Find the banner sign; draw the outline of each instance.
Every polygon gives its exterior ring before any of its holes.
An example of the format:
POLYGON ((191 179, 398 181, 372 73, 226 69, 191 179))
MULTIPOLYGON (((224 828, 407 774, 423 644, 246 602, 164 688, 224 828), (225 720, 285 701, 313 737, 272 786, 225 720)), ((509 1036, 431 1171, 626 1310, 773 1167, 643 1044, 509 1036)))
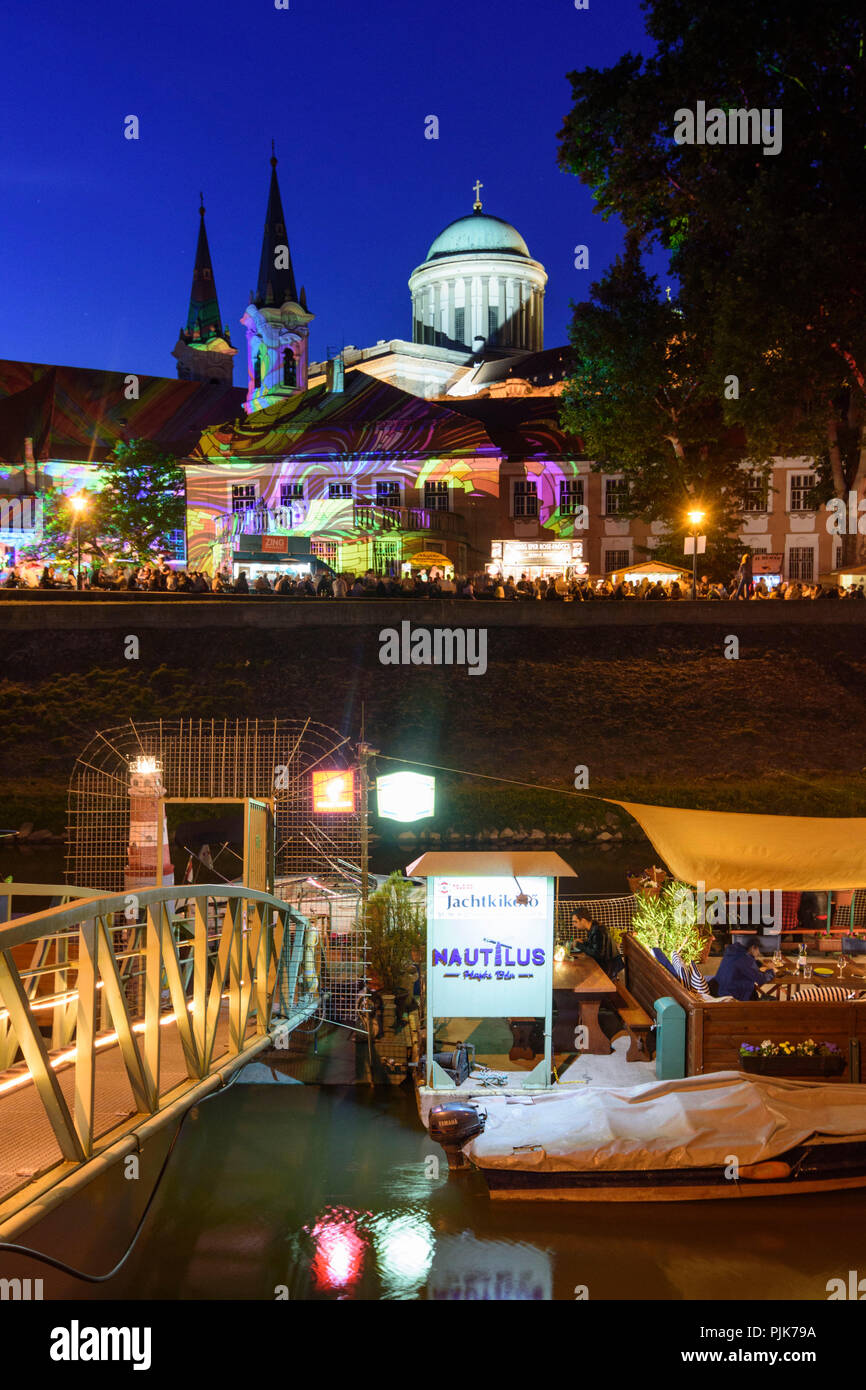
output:
POLYGON ((544 1017, 549 1009, 552 989, 553 951, 553 884, 552 879, 476 876, 431 878, 428 882, 428 1008, 434 1017, 544 1017))
POLYGON ((261 537, 261 549, 262 553, 271 553, 288 554, 288 537, 274 534, 268 534, 261 537))

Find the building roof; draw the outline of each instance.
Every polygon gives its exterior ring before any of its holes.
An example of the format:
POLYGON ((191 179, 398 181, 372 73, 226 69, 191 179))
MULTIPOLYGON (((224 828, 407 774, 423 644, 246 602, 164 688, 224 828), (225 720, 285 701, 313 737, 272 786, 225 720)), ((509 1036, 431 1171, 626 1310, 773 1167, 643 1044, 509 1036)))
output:
POLYGON ((21 465, 25 459, 27 438, 32 440, 35 461, 103 462, 119 441, 139 437, 149 439, 167 452, 184 458, 194 447, 206 426, 241 413, 246 394, 244 388, 141 375, 137 377, 139 400, 126 399, 131 374, 0 360, 0 464, 21 465))
POLYGON ((569 456, 583 456, 583 444, 579 437, 566 434, 559 420, 560 401, 558 397, 524 396, 501 399, 483 398, 449 398, 449 406, 456 412, 478 420, 501 453, 513 458, 569 456))
POLYGON ((415 458, 421 456, 495 456, 500 451, 484 426, 463 411, 415 396, 357 369, 346 373, 342 393, 330 392, 325 383, 286 398, 247 417, 206 430, 192 457, 213 462, 228 462, 233 458, 303 457, 345 460, 379 456, 415 458))
POLYGON ((446 875, 540 877, 574 877, 574 869, 557 853, 545 851, 481 851, 480 852, 436 851, 423 854, 406 867, 408 877, 428 877, 446 875))
POLYGON ((277 159, 272 155, 269 195, 263 237, 257 286, 254 302, 257 307, 280 307, 287 302, 297 302, 298 298, 279 186, 276 173, 277 159), (277 266, 278 253, 282 253, 283 249, 285 254, 279 254, 280 266, 277 266), (283 259, 288 263, 283 266, 283 259))
POLYGON ((431 245, 427 254, 427 261, 459 255, 478 253, 482 254, 499 253, 531 259, 527 244, 519 232, 509 223, 501 219, 479 211, 475 211, 452 222, 440 233, 431 245))

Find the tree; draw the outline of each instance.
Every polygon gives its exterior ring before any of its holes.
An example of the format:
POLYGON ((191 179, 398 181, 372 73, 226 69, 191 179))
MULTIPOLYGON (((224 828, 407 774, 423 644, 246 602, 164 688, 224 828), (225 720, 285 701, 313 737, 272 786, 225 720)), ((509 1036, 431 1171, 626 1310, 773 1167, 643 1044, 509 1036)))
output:
POLYGON ((699 509, 706 513, 705 531, 715 566, 728 573, 738 544, 730 539, 743 501, 742 438, 724 422, 720 391, 704 346, 690 331, 678 304, 660 296, 656 279, 648 275, 642 263, 636 237, 629 236, 624 254, 592 289, 590 300, 576 306, 571 332, 575 368, 565 390, 562 417, 565 428, 580 435, 595 468, 624 472, 630 486, 625 514, 664 523, 669 532, 652 554, 681 565, 688 510, 699 509))
POLYGON ((371 973, 379 982, 378 987, 389 993, 395 993, 402 987, 404 978, 412 969, 414 957, 423 950, 426 918, 423 906, 415 901, 413 885, 396 870, 380 888, 369 896, 363 918, 363 924, 367 937, 371 973))
MULTIPOLYGON (((618 215, 643 247, 656 242, 668 252, 685 321, 706 355, 710 378, 739 377, 739 398, 721 398, 725 421, 746 429, 749 455, 764 464, 777 452, 815 457, 825 496, 866 490, 866 215, 862 194, 866 173, 866 73, 862 11, 849 0, 823 0, 820 6, 767 7, 759 0, 724 7, 711 0, 646 0, 647 28, 656 50, 647 60, 629 53, 607 70, 586 69, 570 75, 575 103, 560 133, 560 163, 592 188, 601 216, 618 215), (773 139, 761 144, 674 143, 677 111, 696 111, 698 101, 722 111, 757 109, 772 113, 773 139), (766 154, 779 134, 781 150, 766 154)), ((846 559, 852 553, 855 537, 845 540, 846 559)))
POLYGON ((163 453, 151 442, 139 439, 116 445, 113 457, 104 464, 101 471, 104 521, 104 543, 111 554, 124 556, 139 563, 152 562, 171 547, 171 532, 183 528, 185 520, 185 481, 183 471, 174 457, 163 453))

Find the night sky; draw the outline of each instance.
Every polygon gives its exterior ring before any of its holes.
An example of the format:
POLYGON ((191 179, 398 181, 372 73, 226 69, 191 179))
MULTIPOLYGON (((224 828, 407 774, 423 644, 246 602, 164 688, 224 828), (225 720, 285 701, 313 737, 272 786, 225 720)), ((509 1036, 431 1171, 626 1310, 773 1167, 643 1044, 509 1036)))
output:
POLYGON ((0 86, 0 357, 175 376, 172 350, 186 315, 198 221, 198 194, 203 189, 221 315, 241 348, 240 318, 256 279, 273 136, 294 266, 313 313, 311 358, 348 343, 367 346, 382 338, 411 337, 408 277, 445 224, 471 211, 474 179, 481 178, 484 210, 513 222, 547 271, 545 346, 566 342, 570 302, 581 299, 621 247, 621 228, 594 215, 589 191, 556 167, 557 134, 570 103, 569 70, 612 63, 626 49, 647 51, 638 0, 592 0, 589 11, 577 11, 572 0, 369 0, 289 0, 290 10, 275 10, 273 0, 147 0, 147 4, 7 0, 0 10, 3 80, 0 86), (573 247, 590 246, 590 272, 574 270, 573 247), (124 117, 139 116, 140 140, 124 139, 124 117), (425 116, 439 117, 439 141, 424 139, 425 116))

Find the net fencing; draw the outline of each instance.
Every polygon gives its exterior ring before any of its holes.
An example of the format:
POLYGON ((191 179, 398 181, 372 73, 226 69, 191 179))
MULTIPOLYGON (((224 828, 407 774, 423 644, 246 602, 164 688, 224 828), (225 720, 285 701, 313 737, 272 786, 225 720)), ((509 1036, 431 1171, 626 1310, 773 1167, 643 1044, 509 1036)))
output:
POLYGON ((578 924, 578 911, 583 913, 606 929, 609 936, 618 939, 624 931, 630 931, 637 899, 635 894, 597 898, 558 899, 555 908, 555 946, 564 946, 585 940, 589 928, 578 924))

